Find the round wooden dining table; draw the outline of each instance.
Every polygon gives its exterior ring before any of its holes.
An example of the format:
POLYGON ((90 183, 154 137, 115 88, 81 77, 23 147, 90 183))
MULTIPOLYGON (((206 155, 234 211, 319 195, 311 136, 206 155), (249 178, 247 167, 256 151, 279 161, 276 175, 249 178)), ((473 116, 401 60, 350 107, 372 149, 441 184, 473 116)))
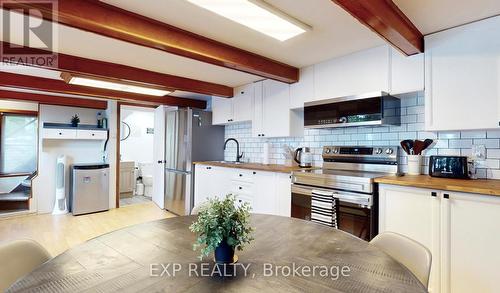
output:
POLYGON ((196 220, 196 216, 175 217, 132 226, 103 235, 71 249, 47 262, 12 285, 6 292, 260 292, 428 292, 425 288, 409 270, 386 254, 368 243, 345 232, 311 222, 292 218, 254 214, 251 219, 255 239, 241 251, 236 251, 239 259, 236 264, 225 266, 216 266, 211 258, 199 259, 199 251, 193 251, 193 244, 196 237, 189 229, 190 224, 196 220))

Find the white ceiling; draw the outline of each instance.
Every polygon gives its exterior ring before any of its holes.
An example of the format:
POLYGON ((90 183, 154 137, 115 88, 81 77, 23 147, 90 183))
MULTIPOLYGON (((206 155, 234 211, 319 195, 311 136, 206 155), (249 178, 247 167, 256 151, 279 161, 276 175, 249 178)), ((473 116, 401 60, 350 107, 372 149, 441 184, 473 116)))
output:
POLYGON ((425 35, 449 28, 500 14, 500 0, 392 0, 415 25, 425 35))
POLYGON ((312 30, 284 42, 279 41, 204 9, 184 0, 101 0, 101 1, 145 16, 207 37, 228 44, 298 67, 302 67, 320 62, 336 56, 343 55, 384 44, 383 40, 362 25, 342 9, 329 0, 265 0, 270 4, 289 15, 312 27, 312 30))
MULTIPOLYGON (((336 5, 330 0, 265 0, 270 4, 312 27, 311 31, 284 42, 280 42, 194 5, 184 0, 101 0, 119 7, 246 50, 295 66, 302 67, 343 55, 384 44, 384 41, 336 5)), ((58 45, 55 51, 87 58, 128 65, 158 72, 202 80, 227 85, 233 87, 263 79, 257 76, 192 60, 160 51, 101 36, 61 25, 57 25, 58 33, 58 45)), ((500 0, 393 0, 424 34, 429 33, 494 15, 500 14, 500 0)), ((55 78, 59 78, 59 73, 52 71, 27 71, 15 69, 13 72, 55 78)), ((177 91, 175 95, 206 100, 207 96, 177 91)), ((20 44, 22 39, 11 39, 10 42, 20 44)))

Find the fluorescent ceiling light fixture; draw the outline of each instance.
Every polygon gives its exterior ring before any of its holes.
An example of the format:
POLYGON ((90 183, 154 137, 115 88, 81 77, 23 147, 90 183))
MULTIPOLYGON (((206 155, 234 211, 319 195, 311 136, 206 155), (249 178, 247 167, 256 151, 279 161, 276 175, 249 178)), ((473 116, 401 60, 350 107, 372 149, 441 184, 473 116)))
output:
POLYGON ((280 11, 274 7, 260 0, 186 0, 196 5, 260 32, 281 41, 287 40, 303 33, 311 29, 309 26, 280 11))
POLYGON ((157 96, 165 96, 171 93, 173 91, 160 88, 161 87, 156 88, 152 86, 141 86, 126 82, 117 82, 96 78, 73 75, 69 73, 62 73, 61 76, 65 82, 69 84, 85 86, 106 89, 134 93, 146 95, 157 96))

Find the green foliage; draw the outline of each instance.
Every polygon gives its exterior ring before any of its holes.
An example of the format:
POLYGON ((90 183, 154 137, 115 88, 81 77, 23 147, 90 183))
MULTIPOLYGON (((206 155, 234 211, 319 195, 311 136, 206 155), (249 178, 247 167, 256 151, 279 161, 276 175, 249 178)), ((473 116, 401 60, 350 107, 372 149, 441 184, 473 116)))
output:
POLYGON ((72 115, 71 122, 72 125, 78 125, 76 124, 80 123, 80 119, 78 115, 76 113, 73 117, 72 115))
POLYGON ((236 197, 230 193, 223 199, 216 198, 210 200, 202 206, 200 208, 197 221, 190 226, 190 230, 198 235, 197 241, 193 244, 193 249, 201 248, 200 260, 215 250, 222 241, 227 241, 228 245, 232 247, 236 250, 242 250, 246 244, 254 239, 251 235, 253 229, 250 225, 250 212, 251 208, 248 203, 240 204, 236 204, 236 197))

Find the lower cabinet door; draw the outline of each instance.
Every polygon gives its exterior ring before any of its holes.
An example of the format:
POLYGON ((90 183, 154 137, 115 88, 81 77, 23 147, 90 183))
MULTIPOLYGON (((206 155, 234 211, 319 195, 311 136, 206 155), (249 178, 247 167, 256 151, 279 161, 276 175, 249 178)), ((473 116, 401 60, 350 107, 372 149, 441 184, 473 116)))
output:
POLYGON ((427 189, 412 188, 388 185, 381 185, 379 191, 379 234, 386 231, 395 232, 404 235, 419 242, 428 248, 432 254, 432 262, 431 275, 429 283, 429 292, 439 292, 440 285, 439 280, 440 266, 439 259, 440 248, 439 244, 440 234, 439 230, 440 224, 440 193, 427 189))
POLYGON ((500 255, 498 251, 500 247, 500 197, 473 194, 457 193, 447 193, 450 199, 443 199, 445 213, 442 218, 449 231, 443 239, 443 251, 448 252, 443 255, 443 292, 459 293, 464 292, 499 292, 500 270, 500 255))
POLYGON ((276 193, 277 201, 277 210, 276 214, 282 216, 291 217, 291 175, 286 173, 278 173, 276 177, 277 177, 277 189, 276 193))
POLYGON ((271 172, 259 171, 255 171, 254 178, 254 188, 253 192, 254 198, 253 212, 257 213, 268 214, 276 214, 276 185, 275 174, 277 173, 271 172))

